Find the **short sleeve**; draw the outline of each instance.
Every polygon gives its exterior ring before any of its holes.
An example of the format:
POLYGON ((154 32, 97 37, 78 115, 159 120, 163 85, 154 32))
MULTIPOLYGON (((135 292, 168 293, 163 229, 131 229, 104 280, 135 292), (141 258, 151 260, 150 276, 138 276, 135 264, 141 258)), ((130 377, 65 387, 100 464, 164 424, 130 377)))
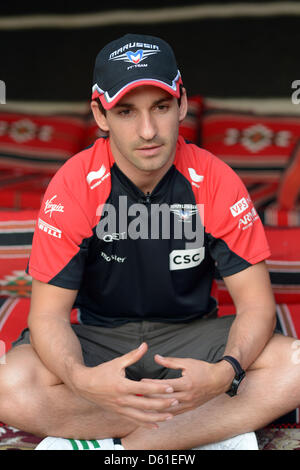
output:
POLYGON ((204 210, 204 225, 208 237, 210 253, 216 263, 217 269, 222 277, 234 274, 269 257, 270 251, 262 223, 245 186, 237 174, 226 164, 214 156, 207 180, 207 198, 204 210))
POLYGON ((33 238, 32 250, 27 268, 27 272, 35 279, 61 287, 72 289, 79 289, 82 278, 87 254, 88 239, 92 236, 92 230, 89 222, 76 196, 76 191, 72 192, 68 185, 68 179, 64 173, 59 171, 52 179, 46 191, 39 213, 33 238))

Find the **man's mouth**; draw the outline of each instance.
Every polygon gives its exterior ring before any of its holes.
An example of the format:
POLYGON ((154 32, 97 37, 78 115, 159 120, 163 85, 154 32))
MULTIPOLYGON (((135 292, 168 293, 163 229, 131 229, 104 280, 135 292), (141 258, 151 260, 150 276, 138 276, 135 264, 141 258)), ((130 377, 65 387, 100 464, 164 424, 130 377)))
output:
POLYGON ((146 156, 150 156, 155 155, 159 152, 162 146, 163 145, 145 145, 143 146, 138 148, 137 151, 142 154, 146 156))

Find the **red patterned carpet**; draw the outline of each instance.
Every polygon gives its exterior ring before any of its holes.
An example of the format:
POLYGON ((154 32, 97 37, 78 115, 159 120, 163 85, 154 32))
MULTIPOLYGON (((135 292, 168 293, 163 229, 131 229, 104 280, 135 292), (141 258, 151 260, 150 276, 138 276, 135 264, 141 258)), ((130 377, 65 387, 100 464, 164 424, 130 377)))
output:
POLYGON ((26 433, 15 428, 9 426, 1 425, 0 428, 0 450, 33 450, 40 441, 40 438, 32 435, 33 434, 26 433))
POLYGON ((298 428, 296 429, 267 429, 261 430, 256 433, 260 450, 300 450, 300 429, 298 428))
MULTIPOLYGON (((260 450, 300 450, 300 429, 265 429, 257 432, 257 436, 260 450)), ((0 450, 33 450, 40 441, 41 439, 28 433, 21 431, 9 426, 1 425, 0 428, 0 450)))

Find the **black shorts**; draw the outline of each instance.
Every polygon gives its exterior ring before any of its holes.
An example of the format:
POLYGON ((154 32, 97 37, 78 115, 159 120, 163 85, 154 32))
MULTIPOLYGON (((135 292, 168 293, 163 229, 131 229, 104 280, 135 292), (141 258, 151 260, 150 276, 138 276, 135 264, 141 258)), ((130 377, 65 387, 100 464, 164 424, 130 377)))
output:
MULTIPOLYGON (((172 357, 197 359, 209 362, 215 362, 223 356, 230 328, 236 315, 231 315, 218 318, 207 318, 185 323, 175 324, 144 321, 140 322, 132 322, 113 328, 84 325, 71 325, 81 344, 85 365, 89 367, 95 366, 123 355, 136 348, 143 342, 148 343, 148 350, 141 360, 126 369, 127 377, 133 380, 139 380, 143 378, 154 378, 158 379, 169 378, 178 378, 182 371, 163 368, 154 361, 154 354, 172 357)), ((15 347, 22 344, 30 344, 30 338, 29 329, 22 331, 20 338, 12 345, 15 347)))

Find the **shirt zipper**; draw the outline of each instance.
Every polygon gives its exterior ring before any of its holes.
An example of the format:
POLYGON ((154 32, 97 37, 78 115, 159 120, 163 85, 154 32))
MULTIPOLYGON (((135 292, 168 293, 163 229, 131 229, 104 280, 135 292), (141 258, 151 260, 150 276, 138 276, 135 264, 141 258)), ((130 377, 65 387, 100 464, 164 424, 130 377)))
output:
POLYGON ((150 204, 151 202, 151 196, 150 192, 147 192, 145 196, 145 200, 146 204, 150 204))

